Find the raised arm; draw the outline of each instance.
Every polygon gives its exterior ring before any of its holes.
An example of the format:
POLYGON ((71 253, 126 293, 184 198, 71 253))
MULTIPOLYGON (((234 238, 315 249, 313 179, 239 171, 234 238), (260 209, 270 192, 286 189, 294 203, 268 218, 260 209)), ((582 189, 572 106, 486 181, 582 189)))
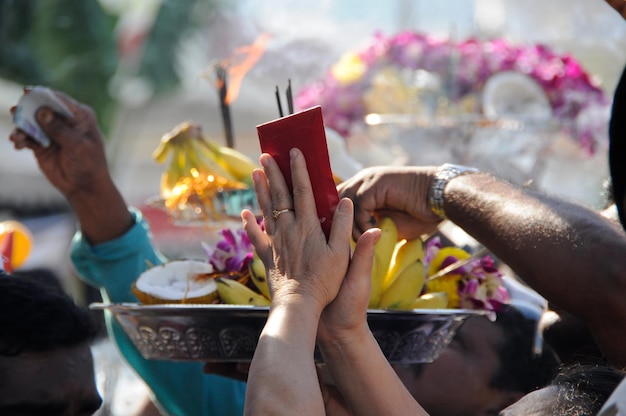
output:
POLYGON ((52 140, 50 147, 43 147, 19 129, 13 130, 10 137, 16 149, 28 148, 33 151, 41 171, 47 178, 67 199, 79 221, 84 236, 93 244, 104 242, 120 236, 132 226, 133 219, 122 196, 112 180, 107 164, 103 139, 94 113, 91 108, 74 100, 61 92, 55 92, 56 96, 62 100, 73 113, 73 117, 65 118, 44 107, 37 112, 37 119, 41 127, 52 140))
POLYGON ((623 301, 626 291, 626 235, 618 225, 595 212, 582 206, 544 195, 523 190, 484 174, 460 176, 450 182, 445 193, 445 209, 447 216, 479 241, 491 249, 494 254, 505 262, 525 281, 550 301, 585 320, 592 330, 601 349, 616 365, 626 365, 626 305, 623 301))
MULTIPOLYGON (((515 186, 486 173, 472 173, 458 176, 448 181, 443 193, 443 208, 446 216, 487 247, 499 258, 506 263, 526 282, 550 301, 585 320, 592 330, 600 346, 615 364, 626 365, 626 305, 622 300, 626 292, 626 236, 619 225, 582 206, 515 186)), ((398 168, 379 167, 364 171, 340 187, 343 195, 354 199, 358 217, 365 218, 368 212, 375 213, 378 209, 404 211, 402 215, 412 217, 412 223, 407 229, 413 232, 432 230, 440 219, 435 216, 429 206, 429 193, 436 169, 414 167, 398 172, 398 168), (389 178, 395 178, 394 192, 389 191, 389 178)), ((361 222, 359 226, 366 229, 367 223, 361 222)))
POLYGON ((271 157, 263 155, 261 159, 264 171, 255 171, 253 177, 259 203, 264 215, 265 232, 261 231, 252 213, 246 211, 243 215, 245 229, 267 268, 272 298, 269 316, 260 338, 250 370, 246 400, 247 414, 324 414, 324 405, 313 358, 316 335, 319 339, 324 359, 348 405, 356 415, 405 414, 425 414, 406 389, 384 357, 367 326, 366 312, 369 295, 371 268, 374 246, 380 235, 378 229, 366 231, 357 242, 354 255, 350 262, 350 236, 353 220, 353 205, 349 199, 342 199, 337 208, 328 242, 323 234, 316 211, 305 162, 300 150, 291 150, 291 161, 294 195, 293 202, 278 167, 271 157), (288 210, 276 216, 272 212, 288 210))

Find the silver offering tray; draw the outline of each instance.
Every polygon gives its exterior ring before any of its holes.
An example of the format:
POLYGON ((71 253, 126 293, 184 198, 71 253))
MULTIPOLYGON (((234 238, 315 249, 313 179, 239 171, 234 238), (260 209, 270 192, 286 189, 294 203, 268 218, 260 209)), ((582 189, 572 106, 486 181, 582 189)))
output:
MULTIPOLYGON (((110 311, 129 336, 143 357, 147 359, 174 361, 212 361, 249 362, 252 358, 261 331, 266 321, 269 307, 261 307, 219 304, 213 305, 178 305, 174 304, 154 305, 144 305, 133 303, 121 303, 113 304, 95 303, 90 305, 90 309, 110 311)), ((486 311, 447 309, 402 311, 368 310, 368 323, 384 354, 391 363, 408 364, 433 362, 452 339, 465 320, 471 316, 488 315, 486 311)), ((321 357, 316 350, 316 360, 321 361, 321 357)))

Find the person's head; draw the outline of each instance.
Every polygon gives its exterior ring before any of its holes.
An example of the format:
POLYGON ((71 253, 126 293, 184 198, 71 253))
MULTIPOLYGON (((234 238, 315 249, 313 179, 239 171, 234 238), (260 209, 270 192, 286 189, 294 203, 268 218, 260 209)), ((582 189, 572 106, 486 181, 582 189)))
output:
POLYGON ((557 375, 550 385, 526 395, 517 402, 501 412, 499 416, 542 416, 563 415, 592 416, 597 414, 617 386, 624 378, 624 372, 607 365, 575 364, 563 368, 557 375))
POLYGON ((444 415, 483 415, 494 414, 511 404, 530 391, 547 385, 558 368, 558 360, 549 347, 545 346, 540 354, 533 353, 533 346, 537 329, 537 321, 526 318, 513 307, 498 313, 495 323, 482 316, 469 318, 459 330, 449 346, 445 349, 434 363, 420 366, 395 366, 396 371, 405 385, 417 400, 431 416, 444 415))
POLYGON ((96 388, 90 344, 97 332, 87 311, 80 308, 57 286, 42 283, 37 277, 26 274, 9 275, 0 271, 0 415, 91 415, 100 407, 101 399, 96 388))

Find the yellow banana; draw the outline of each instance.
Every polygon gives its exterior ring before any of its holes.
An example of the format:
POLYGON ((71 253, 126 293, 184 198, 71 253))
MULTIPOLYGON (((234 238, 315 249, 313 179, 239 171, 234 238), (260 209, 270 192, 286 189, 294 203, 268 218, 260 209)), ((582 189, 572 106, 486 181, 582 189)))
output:
POLYGON ((383 217, 378 225, 381 231, 380 239, 378 241, 374 249, 375 257, 375 267, 372 267, 372 293, 376 289, 382 291, 383 283, 386 274, 398 240, 398 229, 392 219, 388 217, 383 217))
POLYGON ((417 261, 423 261, 424 257, 424 248, 421 238, 417 238, 412 240, 402 240, 397 243, 387 272, 382 285, 382 291, 387 290, 400 273, 411 264, 417 261))
POLYGON ((163 135, 160 140, 158 147, 153 152, 152 156, 155 161, 160 164, 164 163, 167 159, 168 156, 177 146, 193 137, 197 136, 201 134, 201 129, 199 125, 189 122, 184 122, 177 125, 171 130, 163 135))
POLYGON ((266 306, 270 306, 270 300, 264 296, 254 291, 238 281, 226 278, 217 278, 217 286, 218 294, 223 303, 230 304, 243 305, 266 306))
POLYGON ((230 147, 219 145, 206 138, 202 141, 216 156, 216 160, 222 167, 228 171, 238 180, 247 183, 251 183, 251 176, 253 170, 259 167, 259 165, 246 155, 230 147))
POLYGON ((182 175, 182 171, 181 167, 179 163, 179 159, 178 154, 174 154, 170 160, 168 166, 161 176, 161 182, 160 186, 162 198, 166 200, 170 198, 174 191, 176 186, 182 175))
POLYGON ((249 266, 250 274, 251 278, 253 282, 257 288, 266 298, 271 299, 271 296, 268 283, 265 266, 261 260, 258 256, 256 252, 254 252, 253 259, 249 266))
POLYGON ((446 309, 448 306, 448 296, 447 292, 433 292, 431 293, 426 293, 416 298, 411 305, 409 309, 446 309))
MULTIPOLYGON (((195 139, 189 142, 189 155, 194 165, 201 175, 211 174, 217 177, 221 177, 229 182, 235 183, 239 183, 238 179, 220 164, 215 153, 211 152, 209 148, 203 145, 204 142, 200 139, 195 139)), ((241 185, 237 187, 245 187, 241 185)))
POLYGON ((425 269, 422 261, 418 261, 411 264, 401 272, 387 290, 383 292, 380 301, 379 307, 383 309, 410 309, 412 304, 421 292, 423 288, 425 280, 425 269))

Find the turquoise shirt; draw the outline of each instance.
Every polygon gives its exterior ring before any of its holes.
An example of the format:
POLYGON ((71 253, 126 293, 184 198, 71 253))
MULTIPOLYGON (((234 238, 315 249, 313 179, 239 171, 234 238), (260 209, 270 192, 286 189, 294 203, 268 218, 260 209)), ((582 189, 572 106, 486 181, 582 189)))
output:
MULTIPOLYGON (((238 416, 243 414, 243 405, 245 394, 245 383, 218 376, 203 374, 203 362, 170 362, 144 359, 121 327, 107 310, 105 316, 108 332, 127 361, 150 388, 160 407, 171 416, 238 416)), ((100 289, 104 303, 138 302, 131 290, 131 285, 142 272, 152 265, 160 264, 167 260, 152 246, 150 229, 138 210, 130 209, 135 218, 135 225, 123 236, 115 240, 92 246, 82 236, 80 230, 75 234, 71 247, 71 258, 78 274, 86 283, 100 289)))

